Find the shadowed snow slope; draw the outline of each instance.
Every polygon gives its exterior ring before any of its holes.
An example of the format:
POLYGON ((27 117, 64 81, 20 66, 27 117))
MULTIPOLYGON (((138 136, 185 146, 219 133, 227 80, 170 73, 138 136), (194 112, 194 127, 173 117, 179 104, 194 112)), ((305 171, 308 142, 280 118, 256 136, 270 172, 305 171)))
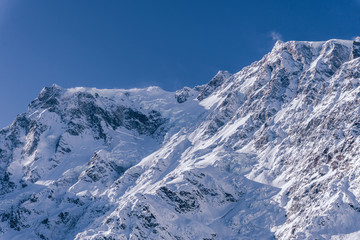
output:
POLYGON ((222 70, 206 85, 183 89, 173 93, 154 87, 127 90, 78 88, 64 89, 56 85, 44 88, 36 99, 30 103, 28 111, 18 116, 10 126, 0 131, 0 239, 90 239, 95 240, 138 239, 353 239, 360 236, 360 188, 359 152, 360 146, 360 43, 356 41, 331 40, 324 42, 277 42, 272 51, 256 62, 234 74, 222 70))

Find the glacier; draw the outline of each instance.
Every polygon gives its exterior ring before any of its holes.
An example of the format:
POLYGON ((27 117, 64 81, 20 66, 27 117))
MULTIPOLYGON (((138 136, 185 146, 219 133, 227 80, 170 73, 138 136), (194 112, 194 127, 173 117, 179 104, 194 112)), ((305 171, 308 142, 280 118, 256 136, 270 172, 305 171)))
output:
POLYGON ((37 98, 30 103, 26 112, 17 116, 11 125, 0 131, 0 239, 72 239, 81 240, 156 239, 353 239, 360 238, 360 163, 359 158, 360 136, 360 38, 352 40, 331 40, 320 42, 299 41, 277 42, 271 51, 262 58, 234 74, 221 70, 205 85, 184 88, 175 92, 165 91, 158 87, 138 89, 101 89, 80 87, 65 89, 55 84, 42 90, 37 98))

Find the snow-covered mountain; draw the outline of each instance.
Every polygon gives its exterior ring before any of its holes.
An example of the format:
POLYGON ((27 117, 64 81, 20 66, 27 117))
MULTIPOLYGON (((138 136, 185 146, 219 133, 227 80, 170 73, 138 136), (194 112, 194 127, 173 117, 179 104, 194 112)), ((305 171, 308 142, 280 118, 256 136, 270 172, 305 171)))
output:
POLYGON ((360 239, 360 39, 352 40, 331 40, 324 42, 277 42, 272 51, 256 62, 234 74, 220 71, 208 84, 191 88, 186 87, 176 92, 167 92, 157 87, 125 90, 105 90, 85 88, 63 89, 56 85, 44 88, 36 99, 31 102, 27 112, 18 116, 10 126, 0 131, 0 239, 89 239, 94 240, 143 239, 360 239))

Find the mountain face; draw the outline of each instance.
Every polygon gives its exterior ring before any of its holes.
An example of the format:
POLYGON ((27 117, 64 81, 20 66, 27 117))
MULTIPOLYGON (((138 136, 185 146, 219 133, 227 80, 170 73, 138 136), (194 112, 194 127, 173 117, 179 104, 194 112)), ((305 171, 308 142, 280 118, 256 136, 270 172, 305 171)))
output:
POLYGON ((105 90, 85 88, 63 89, 56 85, 44 88, 36 99, 31 102, 27 112, 18 116, 10 126, 0 130, 0 239, 76 239, 107 240, 130 239, 360 239, 360 107, 360 38, 353 41, 333 40, 322 42, 277 42, 272 51, 256 62, 234 74, 220 71, 208 84, 191 88, 186 87, 174 93, 155 87, 125 90, 105 90))

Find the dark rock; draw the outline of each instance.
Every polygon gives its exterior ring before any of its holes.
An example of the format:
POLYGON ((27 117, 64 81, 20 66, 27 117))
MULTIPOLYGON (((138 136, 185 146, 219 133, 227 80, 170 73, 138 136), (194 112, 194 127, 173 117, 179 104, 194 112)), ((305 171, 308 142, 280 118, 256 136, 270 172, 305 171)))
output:
POLYGON ((354 41, 353 44, 353 46, 351 54, 350 59, 354 59, 360 57, 360 42, 356 41, 354 41))
POLYGON ((190 93, 191 89, 187 87, 184 87, 183 89, 176 91, 175 95, 175 99, 176 98, 178 103, 182 103, 186 102, 189 97, 190 97, 190 93))
POLYGON ((219 71, 212 79, 201 91, 197 98, 200 102, 214 92, 217 88, 223 84, 227 77, 229 77, 230 74, 226 71, 219 71))

